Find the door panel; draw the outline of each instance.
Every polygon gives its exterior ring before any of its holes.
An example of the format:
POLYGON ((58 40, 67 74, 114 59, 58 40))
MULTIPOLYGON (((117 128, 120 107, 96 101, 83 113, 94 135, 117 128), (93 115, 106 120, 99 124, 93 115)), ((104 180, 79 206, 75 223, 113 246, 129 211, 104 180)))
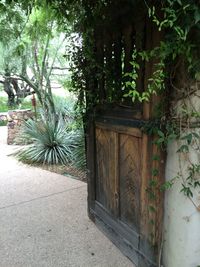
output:
POLYGON ((141 158, 141 138, 140 138, 125 134, 119 134, 119 148, 120 146, 119 154, 120 152, 118 167, 119 165, 119 181, 120 187, 119 185, 120 193, 120 219, 125 223, 134 229, 139 231, 139 202, 140 192, 141 158))
POLYGON ((96 162, 96 189, 95 208, 94 208, 96 224, 100 226, 101 228, 117 246, 121 247, 126 255, 138 266, 139 260, 138 252, 139 248, 139 219, 140 209, 139 204, 140 194, 141 154, 141 132, 139 129, 117 125, 96 124, 95 131, 95 138, 96 152, 95 156, 96 162))
POLYGON ((110 125, 106 127, 99 125, 96 128, 96 161, 97 165, 96 170, 96 200, 102 207, 105 210, 120 221, 126 224, 133 230, 139 231, 139 203, 140 195, 141 155, 141 135, 138 129, 110 125))
MULTIPOLYGON (((149 179, 151 179, 151 173, 150 173, 152 161, 153 147, 151 139, 141 132, 138 120, 123 120, 110 117, 98 117, 91 128, 91 133, 88 137, 88 144, 87 155, 89 159, 88 192, 89 213, 90 217, 123 252, 128 257, 139 267, 156 267, 157 248, 148 240, 152 230, 149 225, 149 214, 148 212, 149 202, 146 191, 149 179)), ((162 197, 160 197, 159 207, 155 218, 161 218, 162 197)))
POLYGON ((117 177, 116 155, 117 139, 117 133, 107 130, 99 128, 96 128, 96 171, 97 169, 96 178, 96 200, 106 209, 108 213, 112 214, 113 216, 117 216, 118 212, 118 200, 117 195, 118 189, 117 182, 118 184, 117 177))

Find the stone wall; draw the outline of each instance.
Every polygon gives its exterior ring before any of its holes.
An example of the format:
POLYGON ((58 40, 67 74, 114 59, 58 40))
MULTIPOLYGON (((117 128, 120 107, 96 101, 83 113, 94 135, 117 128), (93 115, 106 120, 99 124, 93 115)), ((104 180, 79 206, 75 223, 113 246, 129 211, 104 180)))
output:
POLYGON ((30 119, 28 118, 33 118, 34 115, 32 111, 30 110, 14 110, 12 111, 8 111, 7 120, 8 118, 8 134, 7 143, 8 145, 15 144, 19 144, 16 138, 20 130, 20 128, 24 121, 30 119))

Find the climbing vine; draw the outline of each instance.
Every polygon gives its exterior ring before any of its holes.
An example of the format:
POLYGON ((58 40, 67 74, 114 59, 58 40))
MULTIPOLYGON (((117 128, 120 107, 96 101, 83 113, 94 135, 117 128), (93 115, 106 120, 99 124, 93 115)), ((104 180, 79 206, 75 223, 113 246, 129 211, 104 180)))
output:
MULTIPOLYGON (((199 38, 195 39, 193 35, 200 29, 200 9, 196 1, 167 1, 168 5, 163 8, 163 19, 161 20, 157 17, 155 7, 149 9, 149 15, 159 28, 159 30, 167 29, 166 39, 157 49, 161 58, 162 63, 165 63, 159 71, 165 69, 165 78, 169 78, 168 79, 173 91, 174 91, 172 97, 173 103, 171 104, 169 118, 163 114, 166 127, 162 132, 161 127, 157 130, 158 138, 156 142, 157 145, 166 145, 171 141, 176 140, 178 144, 177 152, 179 156, 179 171, 176 176, 161 186, 161 189, 170 189, 177 179, 181 179, 182 187, 181 192, 190 199, 197 209, 199 210, 199 205, 193 200, 194 190, 200 187, 200 165, 197 159, 192 159, 191 156, 192 152, 199 153, 199 141, 200 137, 198 128, 200 115, 198 109, 191 100, 192 96, 199 98, 198 91, 199 90, 197 78, 199 73, 199 65, 200 59, 198 54, 199 46, 199 38), (178 76, 180 70, 179 65, 182 64, 182 71, 184 71, 185 79, 181 81, 175 83, 173 78, 178 76), (167 66, 170 58, 175 67, 166 72, 167 66), (182 166, 183 162, 187 165, 186 167, 182 166), (176 107, 174 103, 178 104, 176 107)), ((161 75, 158 75, 158 84, 163 81, 163 74, 161 71, 161 75)), ((159 91, 161 87, 157 86, 157 91, 159 91)))
MULTIPOLYGON (((158 169, 152 169, 152 177, 146 190, 150 201, 149 210, 149 223, 153 231, 155 225, 155 221, 153 215, 156 209, 158 192, 171 189, 178 180, 182 186, 180 190, 192 203, 199 212, 200 206, 194 195, 200 190, 200 165, 199 160, 200 156, 199 152, 200 144, 200 116, 199 107, 196 101, 199 101, 199 68, 200 64, 199 49, 200 7, 196 1, 166 1, 167 5, 163 6, 162 11, 162 19, 158 15, 155 7, 148 7, 150 17, 160 30, 165 30, 166 34, 164 39, 159 46, 150 51, 135 51, 133 59, 140 57, 146 61, 156 57, 159 58, 159 63, 155 64, 155 69, 145 92, 139 93, 135 85, 135 77, 137 80, 136 69, 140 67, 137 63, 133 63, 133 71, 128 75, 132 78, 132 82, 128 82, 129 93, 125 96, 132 97, 133 101, 137 98, 140 102, 149 101, 153 94, 162 94, 166 90, 166 86, 170 87, 171 93, 167 97, 170 104, 167 110, 162 110, 157 119, 145 125, 143 129, 146 133, 158 137, 153 141, 159 148, 166 149, 168 144, 172 142, 177 143, 178 165, 179 171, 169 180, 160 185, 157 178, 160 174, 158 169), (179 81, 174 79, 180 75, 179 81)), ((159 161, 160 159, 158 155, 153 155, 153 161, 159 161)), ((153 243, 153 233, 150 241, 153 243)))
MULTIPOLYGON (((118 65, 119 71, 108 61, 113 58, 105 57, 107 51, 104 46, 104 68, 98 58, 95 43, 104 38, 102 31, 106 28, 112 33, 116 22, 109 17, 109 10, 112 9, 112 14, 117 10, 120 17, 119 4, 123 11, 122 3, 118 1, 101 0, 97 1, 86 0, 82 1, 48 1, 62 14, 64 18, 73 21, 74 29, 77 34, 76 38, 80 41, 73 41, 72 62, 71 68, 72 72, 73 90, 78 94, 79 106, 84 114, 88 114, 90 109, 95 109, 98 105, 105 104, 112 106, 113 103, 127 104, 127 99, 131 100, 133 106, 139 103, 151 101, 152 95, 161 95, 161 104, 154 107, 154 119, 142 128, 146 133, 154 136, 154 143, 160 148, 165 149, 170 142, 177 142, 178 146, 177 151, 179 158, 180 171, 169 181, 159 186, 155 181, 159 174, 156 168, 152 170, 152 180, 147 191, 166 190, 171 188, 178 179, 182 181, 181 192, 189 198, 199 210, 199 205, 193 201, 194 190, 200 187, 199 177, 200 167, 198 160, 191 159, 190 155, 192 150, 198 155, 200 134, 198 129, 200 125, 200 111, 193 101, 193 97, 200 98, 198 94, 200 74, 200 8, 198 0, 168 0, 156 2, 148 0, 144 0, 138 4, 136 0, 137 7, 144 5, 150 19, 159 31, 163 32, 163 38, 159 45, 149 50, 134 46, 131 63, 132 69, 126 70, 124 64, 118 65), (139 70, 149 61, 154 62, 153 72, 144 91, 138 89, 139 70), (106 93, 100 90, 96 80, 100 80, 105 77, 106 93), (122 77, 113 81, 111 76, 118 75, 122 72, 122 77), (183 158, 187 163, 187 167, 181 166, 183 158)), ((122 47, 121 58, 122 64, 126 53, 122 47)), ((152 161, 159 162, 159 157, 155 154, 152 161)), ((130 18, 135 16, 130 14, 130 18)), ((112 49, 113 44, 109 44, 112 49)))

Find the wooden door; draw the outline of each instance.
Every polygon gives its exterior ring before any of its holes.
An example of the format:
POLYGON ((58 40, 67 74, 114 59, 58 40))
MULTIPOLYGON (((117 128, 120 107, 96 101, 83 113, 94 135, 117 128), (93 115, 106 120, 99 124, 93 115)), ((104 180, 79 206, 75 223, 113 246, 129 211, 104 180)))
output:
MULTIPOLYGON (((150 169, 152 160, 147 157, 152 153, 146 153, 150 147, 145 147, 145 154, 144 151, 144 143, 149 146, 150 142, 146 142, 146 135, 144 135, 139 127, 142 122, 135 120, 121 120, 104 116, 94 120, 91 134, 88 143, 88 147, 89 169, 90 171, 88 188, 89 192, 89 215, 95 222, 123 252, 127 256, 139 267, 156 266, 156 259, 155 244, 151 244, 149 237, 150 233, 148 208, 149 202, 146 196, 146 188, 145 186, 150 178, 147 168, 150 169)), ((161 213, 159 208, 154 220, 156 220, 161 213)), ((159 232, 154 226, 154 231, 159 232)), ((158 204, 162 206, 162 200, 158 204)), ((157 242, 159 237, 157 233, 157 242)))
MULTIPOLYGON (((94 80, 95 86, 87 86, 88 90, 92 95, 99 94, 99 102, 87 111, 87 153, 88 175, 88 206, 89 216, 128 257, 134 262, 137 267, 154 267, 158 266, 162 244, 163 195, 156 187, 156 199, 152 200, 148 197, 149 186, 152 180, 159 185, 163 178, 164 162, 161 153, 153 143, 153 137, 142 132, 141 127, 143 123, 151 120, 154 116, 155 105, 159 102, 159 96, 152 96, 149 102, 139 103, 136 100, 133 104, 131 100, 123 97, 126 92, 122 90, 123 74, 131 72, 132 68, 131 64, 133 49, 149 51, 158 46, 162 38, 162 34, 150 20, 144 6, 138 2, 138 9, 133 8, 132 1, 127 1, 127 8, 121 13, 121 8, 118 16, 113 17, 113 25, 119 25, 115 28, 109 27, 110 23, 104 25, 100 23, 95 31, 96 53, 99 74, 94 80), (160 157, 159 163, 153 160, 155 154, 160 157), (157 177, 151 175, 156 168, 157 177), (123 99, 120 103, 120 93, 123 99), (94 91, 89 91, 90 87, 94 91), (134 10, 137 11, 134 16, 134 10)), ((152 76, 158 59, 156 58, 147 62, 139 61, 140 69, 138 70, 137 89, 140 93, 146 91, 149 85, 149 80, 152 76)), ((93 78, 93 73, 89 76, 93 78)))
POLYGON ((95 211, 100 220, 103 220, 107 227, 112 227, 114 228, 119 239, 124 239, 124 243, 127 247, 127 256, 132 257, 137 264, 137 259, 136 252, 139 246, 139 240, 138 236, 139 228, 139 194, 140 190, 141 162, 141 133, 137 128, 124 127, 119 125, 115 126, 96 123, 95 133, 96 145, 96 190, 95 211), (130 244, 133 248, 129 256, 129 248, 130 244))
POLYGON ((139 194, 141 170, 141 132, 139 129, 127 127, 108 125, 96 123, 95 135, 96 139, 96 201, 98 205, 104 208, 106 212, 113 216, 137 231, 138 227, 139 207, 139 194))

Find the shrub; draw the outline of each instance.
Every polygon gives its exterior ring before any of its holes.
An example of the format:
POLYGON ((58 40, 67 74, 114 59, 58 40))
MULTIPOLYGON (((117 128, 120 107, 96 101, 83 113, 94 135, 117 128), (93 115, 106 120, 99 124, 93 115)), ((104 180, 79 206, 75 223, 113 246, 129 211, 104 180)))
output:
POLYGON ((6 126, 8 122, 6 121, 8 120, 0 120, 0 128, 2 126, 6 126))
POLYGON ((65 164, 71 162, 72 156, 72 151, 75 146, 72 141, 72 132, 69 132, 66 123, 61 116, 47 115, 42 114, 40 121, 31 120, 25 121, 22 129, 21 138, 28 140, 32 144, 30 144, 17 153, 19 160, 25 161, 30 163, 65 164))

